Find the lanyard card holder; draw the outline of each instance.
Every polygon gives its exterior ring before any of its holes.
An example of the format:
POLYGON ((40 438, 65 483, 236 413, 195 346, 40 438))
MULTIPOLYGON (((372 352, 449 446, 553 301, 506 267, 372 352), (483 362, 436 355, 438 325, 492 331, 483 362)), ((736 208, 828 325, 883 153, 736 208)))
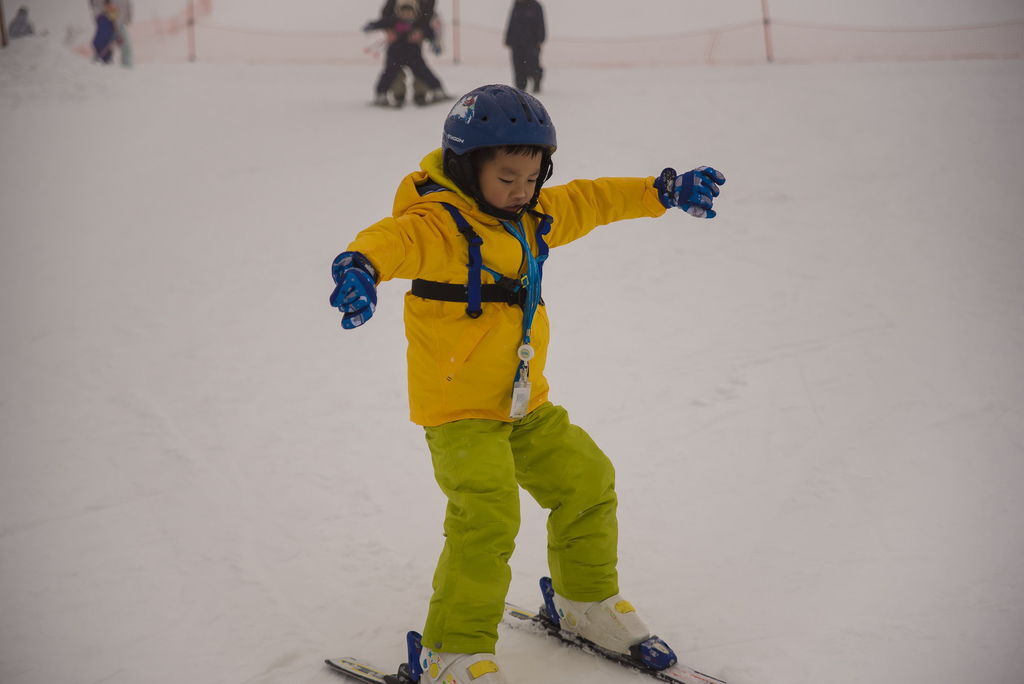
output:
POLYGON ((529 380, 529 362, 534 356, 533 349, 528 343, 524 343, 517 351, 520 361, 519 371, 513 385, 512 398, 512 404, 510 412, 510 418, 518 420, 526 416, 531 395, 531 384, 529 380))
POLYGON ((516 381, 513 386, 512 399, 512 404, 510 413, 510 417, 517 420, 526 416, 531 394, 531 385, 528 379, 521 379, 516 381))

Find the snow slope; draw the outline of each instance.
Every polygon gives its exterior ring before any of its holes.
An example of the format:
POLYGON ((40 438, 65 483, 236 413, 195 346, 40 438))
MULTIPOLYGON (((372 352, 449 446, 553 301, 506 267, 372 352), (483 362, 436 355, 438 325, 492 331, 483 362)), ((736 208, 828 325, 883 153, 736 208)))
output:
MULTIPOLYGON (((1020 683, 1024 665, 1024 532, 1024 329, 1023 62, 975 62, 552 72, 544 99, 560 130, 555 179, 641 174, 711 162, 729 175, 714 222, 681 215, 613 225, 552 254, 544 284, 555 336, 549 366, 554 395, 611 455, 619 471, 622 589, 688 662, 740 684, 851 684, 864 681, 1020 683)), ((400 659, 402 634, 422 624, 445 504, 433 482, 421 430, 407 421, 400 281, 382 287, 379 314, 363 329, 345 333, 328 303, 330 262, 356 231, 390 211, 394 185, 438 141, 442 109, 381 112, 364 106, 373 67, 150 66, 129 71, 96 68, 67 53, 55 35, 0 51, 0 436, 0 681, 5 683, 324 683, 338 680, 321 666, 322 656, 356 653, 386 665, 400 659)), ((615 684, 643 679, 519 632, 503 631, 499 652, 513 681, 615 684)), ((526 498, 510 598, 531 605, 544 564, 544 513, 526 498)), ((504 70, 445 66, 440 74, 452 92, 508 78, 504 70)))

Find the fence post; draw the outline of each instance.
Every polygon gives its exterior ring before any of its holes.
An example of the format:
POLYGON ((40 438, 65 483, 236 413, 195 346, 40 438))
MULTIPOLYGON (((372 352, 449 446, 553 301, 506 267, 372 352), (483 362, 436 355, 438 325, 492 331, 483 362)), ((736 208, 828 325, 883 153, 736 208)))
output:
POLYGON ((194 0, 188 0, 187 12, 188 40, 189 62, 196 62, 195 18, 194 0))
POLYGON ((762 0, 762 9, 764 29, 764 36, 766 57, 767 63, 772 63, 774 59, 769 13, 767 0, 762 0))
POLYGON ((453 0, 452 39, 453 63, 457 65, 460 61, 460 13, 459 0, 453 0))
POLYGON ((4 16, 2 0, 0 0, 0 47, 7 47, 8 41, 6 21, 4 16))

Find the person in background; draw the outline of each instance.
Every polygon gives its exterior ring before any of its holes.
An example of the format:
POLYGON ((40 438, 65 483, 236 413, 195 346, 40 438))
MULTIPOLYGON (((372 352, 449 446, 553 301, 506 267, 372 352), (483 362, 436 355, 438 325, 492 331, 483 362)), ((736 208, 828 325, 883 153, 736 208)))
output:
POLYGON ((34 28, 28 18, 28 9, 22 5, 17 12, 14 18, 9 25, 8 30, 8 35, 11 39, 23 37, 35 34, 34 28))
MULTIPOLYGON (((121 63, 123 67, 130 68, 133 64, 133 55, 127 27, 132 21, 133 8, 131 0, 110 0, 110 4, 114 6, 117 11, 117 19, 115 25, 116 37, 115 44, 119 47, 121 63)), ((100 16, 106 13, 107 0, 87 0, 91 11, 98 24, 100 16)), ((103 60, 108 63, 112 60, 113 54, 111 50, 111 60, 103 60)))
POLYGON ((92 43, 94 51, 94 61, 110 64, 112 60, 114 47, 117 42, 118 30, 118 11, 112 0, 105 0, 103 4, 103 11, 96 16, 96 29, 92 43))
MULTIPOLYGON (((426 86, 427 92, 416 99, 417 104, 427 104, 448 98, 440 81, 423 59, 422 44, 425 39, 430 40, 435 36, 428 18, 425 22, 422 10, 417 0, 395 0, 393 4, 389 1, 383 9, 381 18, 365 25, 363 31, 385 30, 388 44, 384 68, 376 84, 374 104, 381 106, 402 106, 404 102, 404 91, 401 100, 389 101, 388 95, 393 83, 403 68, 408 68, 416 79, 426 86)), ((433 15, 433 2, 428 0, 429 12, 433 15)))
POLYGON ((539 93, 543 70, 540 63, 541 44, 546 40, 546 30, 543 9, 538 0, 514 0, 506 31, 505 45, 510 48, 515 86, 525 91, 529 80, 533 81, 533 93, 539 93))
MULTIPOLYGON (((435 0, 420 0, 420 16, 417 20, 417 27, 423 31, 424 39, 429 45, 432 53, 436 56, 442 53, 442 26, 439 18, 435 11, 435 0)), ((392 106, 400 106, 404 105, 408 91, 406 68, 402 67, 397 73, 389 86, 387 95, 392 106)), ((412 75, 412 98, 414 103, 421 106, 429 103, 430 89, 423 80, 412 75)), ((381 12, 381 16, 394 15, 396 0, 387 0, 381 12)))

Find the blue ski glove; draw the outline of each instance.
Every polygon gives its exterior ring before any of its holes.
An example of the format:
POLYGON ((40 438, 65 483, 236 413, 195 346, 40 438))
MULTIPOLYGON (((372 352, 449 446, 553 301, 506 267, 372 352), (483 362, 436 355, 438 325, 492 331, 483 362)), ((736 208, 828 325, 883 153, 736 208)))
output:
POLYGON ((695 217, 715 218, 716 213, 712 208, 714 198, 720 194, 719 186, 726 182, 725 176, 713 168, 706 166, 701 166, 678 176, 673 168, 665 168, 654 184, 659 193, 659 199, 666 208, 677 207, 695 217))
POLYGON ((377 296, 375 280, 376 275, 374 267, 365 256, 358 252, 342 252, 333 262, 332 273, 336 286, 330 297, 330 303, 344 313, 341 324, 344 329, 354 329, 369 320, 373 315, 377 302, 377 296))

